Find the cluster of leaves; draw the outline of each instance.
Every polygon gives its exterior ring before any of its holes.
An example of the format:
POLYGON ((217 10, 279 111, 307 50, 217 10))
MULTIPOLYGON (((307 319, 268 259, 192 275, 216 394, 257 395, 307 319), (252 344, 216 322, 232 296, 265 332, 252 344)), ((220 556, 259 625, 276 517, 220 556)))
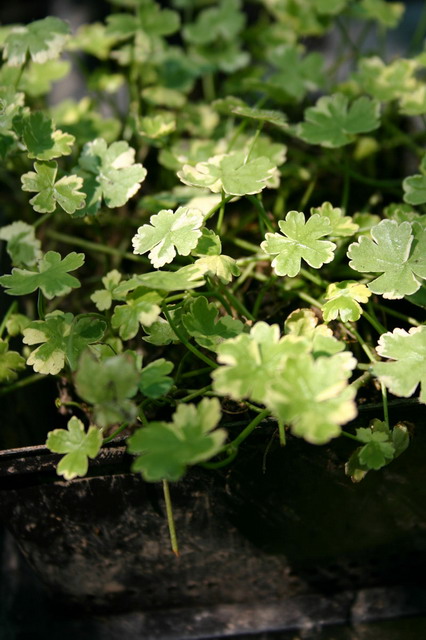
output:
POLYGON ((344 433, 359 442, 345 471, 356 481, 402 454, 408 443, 408 431, 401 423, 392 428, 387 417, 395 397, 426 403, 426 328, 418 318, 426 306, 426 175, 425 132, 413 117, 426 118, 425 52, 395 59, 361 55, 362 42, 353 43, 352 25, 366 24, 360 34, 394 28, 403 15, 403 5, 382 0, 259 0, 255 9, 244 0, 224 0, 211 4, 195 0, 170 0, 170 7, 151 0, 111 0, 116 9, 104 22, 81 26, 73 35, 67 23, 55 17, 1 29, 0 107, 1 215, 0 239, 7 249, 0 284, 13 301, 0 324, 0 394, 48 375, 57 376, 66 388, 64 407, 77 408, 66 429, 56 429, 48 434, 47 447, 63 456, 57 469, 67 480, 84 475, 103 442, 129 429, 128 450, 135 455, 134 469, 150 482, 179 480, 193 464, 227 465, 250 432, 272 415, 283 444, 286 430, 312 444, 324 444, 344 433), (82 63, 92 56, 86 76, 88 96, 48 106, 52 84, 72 73, 71 63, 61 57, 70 50, 82 63), (358 401, 374 397, 380 387, 385 411, 369 426, 353 427, 358 401), (229 436, 223 428, 222 403, 229 397, 245 410, 248 423, 239 435, 229 436), (339 43, 335 61, 306 48, 307 37, 321 44, 331 31, 339 43), (401 168, 404 156, 419 172, 401 168))

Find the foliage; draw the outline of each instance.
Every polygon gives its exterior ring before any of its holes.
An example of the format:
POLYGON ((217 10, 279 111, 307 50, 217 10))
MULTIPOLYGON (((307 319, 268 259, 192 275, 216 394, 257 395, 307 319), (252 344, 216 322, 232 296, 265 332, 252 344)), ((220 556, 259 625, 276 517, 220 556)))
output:
POLYGON ((259 1, 223 0, 219 2, 114 0, 114 9, 105 21, 81 26, 74 34, 66 22, 53 17, 3 28, 0 39, 3 61, 0 71, 0 235, 5 316, 0 322, 0 393, 6 397, 46 375, 56 377, 61 389, 61 411, 80 412, 69 420, 68 429, 51 430, 46 446, 63 456, 57 471, 67 479, 83 476, 105 440, 125 433, 135 469, 149 482, 180 480, 190 465, 227 466, 255 428, 270 441, 266 416, 276 422, 281 445, 287 434, 320 445, 343 435, 358 443, 345 470, 355 482, 388 464, 408 446, 408 427, 390 422, 394 402, 425 403, 425 330, 421 313, 426 306, 426 164, 424 119, 426 115, 425 53, 418 48, 419 31, 407 53, 385 56, 364 46, 363 37, 375 28, 384 42, 386 31, 397 26, 404 6, 382 0, 259 1), (68 82, 77 60, 87 91, 80 100, 52 101, 51 90, 56 81, 68 82), (222 426, 230 399, 248 420, 241 429, 238 422, 226 433, 222 426), (382 406, 369 426, 357 406, 376 400, 381 388, 382 406), (337 45, 331 56, 322 52, 330 37, 337 45))
POLYGON ((71 480, 76 477, 81 477, 86 475, 88 468, 88 458, 95 458, 100 450, 102 443, 102 436, 100 430, 94 426, 90 426, 86 434, 82 421, 74 416, 69 420, 67 430, 61 429, 56 429, 48 433, 47 442, 48 448, 55 453, 66 454, 58 464, 57 471, 59 475, 63 475, 66 480, 71 480))

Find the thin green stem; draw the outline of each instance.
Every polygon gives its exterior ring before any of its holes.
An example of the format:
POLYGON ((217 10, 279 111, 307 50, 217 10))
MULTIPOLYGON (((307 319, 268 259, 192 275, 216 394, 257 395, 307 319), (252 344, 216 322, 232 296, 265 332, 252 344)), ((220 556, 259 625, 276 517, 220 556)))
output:
MULTIPOLYGON (((216 462, 210 462, 204 463, 200 465, 204 468, 211 469, 217 469, 222 468, 228 465, 234 460, 238 453, 238 452, 237 448, 236 450, 232 451, 226 458, 220 461, 216 462)), ((228 449, 231 450, 230 446, 228 449)))
POLYGON ((347 156, 345 153, 344 160, 344 176, 343 189, 341 203, 341 207, 344 212, 347 212, 349 200, 350 190, 350 182, 349 161, 347 156))
POLYGON ((364 386, 372 376, 371 370, 367 370, 369 371, 366 371, 361 375, 354 381, 349 385, 352 388, 357 390, 364 386))
POLYGON ((281 446, 285 446, 286 444, 285 425, 283 421, 279 419, 278 422, 278 428, 280 444, 281 446))
POLYGON ((214 82, 214 77, 212 73, 204 73, 202 76, 202 84, 204 97, 206 102, 210 103, 214 101, 216 96, 214 82))
POLYGON ((381 382, 381 390, 383 409, 384 421, 388 429, 390 428, 389 417, 389 410, 388 405, 387 390, 383 382, 381 382))
POLYGON ((305 278, 318 285, 318 286, 325 287, 329 284, 318 275, 312 273, 306 269, 302 267, 300 270, 300 274, 305 278))
POLYGON ((47 230, 46 235, 52 238, 60 241, 64 243, 80 247, 89 251, 94 251, 100 253, 108 254, 136 262, 147 264, 151 265, 149 259, 142 256, 138 256, 134 254, 120 250, 120 249, 111 247, 90 241, 74 236, 57 232, 53 230, 47 230))
POLYGON ((238 238, 234 238, 232 241, 235 245, 246 250, 253 252, 257 255, 260 251, 260 247, 254 244, 242 239, 238 238))
POLYGON ((197 369, 187 372, 183 373, 180 377, 182 378, 180 379, 185 379, 193 377, 198 377, 202 375, 211 371, 211 367, 204 367, 202 368, 197 369))
POLYGON ((270 410, 266 409, 260 412, 247 426, 228 446, 238 448, 241 444, 254 430, 264 419, 270 416, 270 410))
POLYGON ((129 422, 125 422, 117 428, 110 436, 106 437, 102 440, 104 445, 110 442, 114 439, 121 433, 129 426, 129 422))
POLYGON ((241 274, 237 279, 232 286, 232 292, 235 293, 235 292, 245 281, 252 273, 255 267, 257 261, 251 261, 253 262, 249 262, 243 270, 241 274))
POLYGON ((413 318, 393 309, 383 305, 379 303, 374 303, 377 308, 382 310, 388 314, 392 316, 405 321, 410 324, 414 326, 421 326, 422 323, 413 318))
POLYGON ((353 52, 356 59, 358 59, 360 55, 360 52, 357 45, 353 42, 350 36, 345 24, 340 18, 336 18, 335 23, 341 34, 342 38, 347 45, 349 45, 353 52))
POLYGON ((14 383, 0 389, 0 396, 6 395, 16 390, 27 386, 34 383, 45 379, 45 376, 39 374, 35 374, 21 379, 14 383))
POLYGON ((220 284, 220 289, 224 296, 227 297, 230 303, 235 310, 242 316, 246 317, 246 318, 254 321, 255 317, 252 314, 238 298, 227 288, 220 284))
POLYGON ((366 354, 370 362, 374 363, 378 360, 374 355, 369 346, 356 329, 347 322, 343 322, 344 325, 350 333, 352 333, 366 354))
POLYGON ((365 318, 371 325, 380 335, 386 332, 387 331, 385 327, 381 324, 375 316, 375 315, 371 314, 364 310, 363 311, 363 315, 365 318))
POLYGON ((39 288, 38 292, 37 305, 38 316, 40 320, 44 320, 45 318, 45 298, 41 290, 39 288))
POLYGON ((18 307, 18 304, 16 300, 11 303, 11 304, 6 313, 0 325, 0 339, 1 339, 9 319, 16 311, 18 307))
POLYGON ((419 20, 417 21, 417 25, 410 43, 410 47, 409 50, 412 55, 417 51, 420 51, 425 36, 426 30, 426 4, 424 4, 419 20))
POLYGON ((82 404, 75 401, 63 401, 59 398, 56 398, 55 403, 56 408, 60 409, 62 407, 75 407, 79 409, 81 412, 83 409, 82 404))
POLYGON ((322 306, 320 302, 308 294, 302 291, 297 291, 297 296, 303 300, 304 300, 313 306, 319 309, 322 309, 322 306))
POLYGON ((219 236, 221 233, 223 223, 225 208, 226 200, 225 193, 222 189, 221 198, 221 200, 218 218, 216 228, 216 232, 219 236))
POLYGON ((346 437, 359 443, 359 442, 363 442, 362 441, 358 439, 355 435, 352 434, 342 430, 340 434, 346 437))
POLYGON ((262 221, 270 232, 274 232, 275 230, 272 224, 269 219, 266 211, 263 205, 262 199, 257 197, 253 195, 246 195, 246 198, 254 205, 258 212, 260 221, 262 221))
POLYGON ((215 362, 199 350, 193 345, 187 341, 173 321, 169 312, 165 306, 163 306, 163 310, 164 314, 172 329, 182 344, 198 358, 213 368, 217 368, 219 366, 215 362))
POLYGON ((164 479, 163 482, 163 491, 165 502, 166 508, 167 520, 169 531, 172 552, 178 557, 179 555, 179 550, 174 518, 172 504, 169 487, 168 481, 164 479))
POLYGON ((210 219, 216 212, 218 210, 223 206, 225 206, 234 196, 230 195, 232 196, 227 196, 222 202, 222 198, 216 205, 211 208, 207 215, 205 219, 210 219))
POLYGON ((33 228, 36 229, 43 224, 46 220, 50 218, 52 214, 51 213, 47 213, 37 219, 33 225, 33 228))
POLYGON ((204 395, 206 392, 211 391, 212 385, 210 384, 202 388, 194 391, 186 396, 178 400, 181 404, 182 403, 188 402, 193 399, 201 395, 204 395))
POLYGON ((308 203, 315 188, 317 180, 317 177, 314 177, 308 184, 303 194, 299 204, 299 211, 303 211, 308 203))
POLYGON ((255 133, 252 140, 251 139, 250 145, 243 164, 245 165, 248 161, 255 145, 258 138, 263 127, 264 122, 262 120, 259 124, 255 133))

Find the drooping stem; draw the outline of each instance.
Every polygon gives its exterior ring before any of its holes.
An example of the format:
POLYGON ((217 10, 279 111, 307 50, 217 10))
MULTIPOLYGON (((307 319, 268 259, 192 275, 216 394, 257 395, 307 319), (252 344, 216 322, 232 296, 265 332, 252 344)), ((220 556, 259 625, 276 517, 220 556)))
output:
POLYGON ((18 305, 16 300, 14 301, 13 301, 6 313, 0 325, 0 338, 1 338, 6 327, 8 321, 11 316, 12 315, 16 312, 18 305))
POLYGON ((38 316, 40 320, 44 320, 45 318, 45 298, 41 290, 39 289, 38 293, 37 306, 38 316))
POLYGON ((4 387, 0 389, 0 396, 2 396, 29 385, 44 379, 45 376, 38 374, 34 374, 21 379, 14 383, 8 386, 4 387))
POLYGON ((211 390, 211 386, 210 384, 200 389, 194 391, 179 400, 180 403, 183 403, 188 402, 193 399, 201 395, 203 395, 207 392, 211 390))
POLYGON ((410 324, 414 326, 421 326, 421 323, 417 320, 402 313, 386 306, 379 303, 375 303, 375 306, 379 309, 383 310, 386 313, 397 318, 405 321, 410 324))
POLYGON ((230 304, 236 309, 241 316, 247 317, 246 318, 254 321, 255 317, 251 313, 239 299, 227 288, 220 284, 220 289, 224 296, 229 299, 230 304))
POLYGON ((374 363, 378 360, 374 355, 369 346, 356 329, 348 323, 344 321, 344 325, 348 331, 348 332, 353 334, 360 345, 366 354, 370 362, 374 363))
POLYGON ((226 200, 225 192, 223 191, 222 190, 221 200, 218 219, 217 222, 216 228, 216 232, 219 236, 221 233, 222 227, 224 216, 224 215, 226 200))
POLYGON ((259 214, 259 221, 264 223, 264 224, 270 232, 274 232, 275 230, 268 217, 260 197, 259 200, 256 196, 252 195, 247 195, 246 198, 254 205, 257 210, 259 214))
POLYGON ((97 243, 80 238, 76 236, 65 234, 49 229, 46 233, 46 235, 63 243, 78 246, 89 251, 94 251, 99 253, 103 253, 115 256, 136 262, 140 262, 151 265, 149 259, 142 256, 139 256, 132 253, 122 251, 120 249, 97 243))
POLYGON ((238 448, 240 445, 253 431, 264 419, 270 416, 270 411, 267 409, 261 411, 233 441, 227 446, 238 448))
POLYGON ((217 368, 218 365, 211 359, 199 350, 186 339, 177 327, 173 321, 169 312, 164 305, 163 311, 166 318, 177 337, 188 350, 192 352, 195 356, 213 368, 217 368))
POLYGON ((384 421, 388 429, 390 428, 389 417, 389 412, 387 394, 387 390, 383 382, 381 382, 381 390, 383 407, 384 421))
POLYGON ((168 526, 172 552, 179 558, 179 550, 174 518, 172 504, 170 494, 169 485, 167 480, 163 480, 163 492, 165 501, 168 526))
POLYGON ((125 422, 117 428, 110 436, 106 437, 102 440, 104 445, 108 443, 118 436, 121 433, 127 428, 129 424, 128 422, 125 422))
POLYGON ((278 422, 278 428, 280 444, 281 446, 285 446, 286 444, 285 426, 283 421, 279 419, 278 422))

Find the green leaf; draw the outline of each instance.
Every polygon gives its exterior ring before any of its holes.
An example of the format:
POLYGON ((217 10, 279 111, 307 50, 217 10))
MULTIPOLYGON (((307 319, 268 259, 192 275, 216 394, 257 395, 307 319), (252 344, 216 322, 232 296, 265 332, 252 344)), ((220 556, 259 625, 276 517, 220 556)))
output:
POLYGON ((288 101, 288 98, 298 101, 302 101, 307 91, 313 91, 317 90, 324 85, 325 78, 324 69, 325 60, 323 56, 317 52, 310 53, 303 57, 298 47, 284 44, 281 44, 272 48, 268 53, 268 60, 277 70, 272 73, 268 78, 265 84, 265 91, 275 98, 288 101))
POLYGON ((303 308, 297 309, 290 313, 284 324, 285 333, 293 336, 297 336, 305 339, 309 350, 315 358, 322 356, 335 354, 345 349, 345 345, 334 337, 331 329, 326 324, 318 324, 318 318, 312 309, 303 308))
POLYGON ((98 22, 90 24, 84 24, 79 27, 67 47, 68 50, 81 50, 101 60, 108 60, 111 48, 117 43, 116 37, 106 34, 106 26, 98 22))
POLYGON ((19 128, 24 142, 27 148, 29 158, 48 161, 58 157, 71 154, 73 145, 75 140, 74 136, 55 129, 52 121, 45 113, 38 111, 30 114, 21 121, 19 128))
POLYGON ((223 284, 229 284, 234 276, 240 275, 240 269, 237 264, 235 259, 225 255, 212 255, 210 256, 205 256, 198 259, 194 262, 194 267, 197 268, 200 274, 211 277, 217 277, 223 284))
POLYGON ((14 337, 23 334, 23 330, 30 324, 31 320, 26 316, 18 313, 19 314, 11 314, 8 319, 6 323, 6 328, 8 335, 14 337))
POLYGON ((71 480, 77 477, 84 477, 88 470, 88 458, 92 459, 97 456, 102 445, 102 435, 99 429, 95 426, 90 426, 86 434, 83 423, 74 416, 68 421, 67 429, 56 429, 48 433, 46 446, 51 452, 65 454, 57 466, 57 474, 62 476, 67 480, 71 480))
POLYGON ((294 277, 299 273, 302 259, 315 268, 319 268, 324 264, 332 261, 334 256, 333 252, 336 246, 333 242, 318 239, 331 234, 331 226, 329 218, 314 214, 305 222, 304 212, 290 211, 286 216, 285 221, 279 221, 278 224, 283 235, 276 233, 266 233, 265 241, 261 243, 261 249, 270 256, 276 256, 272 261, 272 267, 277 275, 294 277))
POLYGON ((405 10, 404 4, 399 2, 387 2, 384 0, 361 0, 360 4, 355 6, 355 11, 362 17, 366 19, 377 20, 379 23, 388 28, 395 28, 398 24, 405 10))
POLYGON ((246 20, 245 14, 241 10, 241 4, 240 0, 220 0, 217 7, 207 8, 199 13, 195 22, 187 25, 183 29, 183 36, 189 43, 197 45, 207 45, 218 41, 232 42, 238 35, 244 27, 246 20))
POLYGON ((145 179, 147 171, 140 163, 134 164, 135 150, 124 141, 113 142, 109 147, 103 138, 98 138, 85 145, 79 160, 78 174, 84 179, 83 190, 87 196, 86 205, 81 214, 93 214, 97 212, 103 199, 109 208, 122 207, 139 190, 141 182, 145 179))
POLYGON ((25 369, 25 359, 17 352, 8 350, 8 342, 4 340, 0 339, 0 383, 10 383, 17 379, 18 375, 18 372, 25 369))
POLYGON ((141 91, 143 99, 152 104, 158 106, 180 109, 186 104, 186 96, 179 91, 158 85, 160 86, 155 86, 147 87, 141 91))
POLYGON ((34 162, 35 172, 30 172, 23 174, 21 178, 23 191, 32 192, 37 192, 37 195, 30 200, 30 204, 33 206, 34 210, 40 213, 50 213, 56 210, 57 203, 65 212, 72 214, 77 210, 83 208, 86 195, 80 191, 83 185, 83 179, 75 175, 64 176, 55 182, 58 169, 58 164, 54 161, 49 162, 34 162))
POLYGON ((356 433, 359 440, 366 443, 364 446, 356 449, 345 466, 346 475, 350 475, 353 481, 357 482, 361 481, 370 470, 376 470, 381 468, 400 455, 405 451, 409 443, 409 436, 407 427, 402 423, 397 423, 391 431, 385 422, 375 419, 370 423, 369 428, 357 429, 356 433))
POLYGON ((218 308, 212 303, 208 303, 208 301, 204 296, 200 296, 190 305, 189 312, 182 316, 183 323, 190 336, 194 337, 197 343, 203 347, 211 350, 216 351, 218 346, 225 340, 239 335, 244 330, 244 326, 240 321, 229 316, 219 316, 218 308))
POLYGON ((140 391, 147 397, 154 399, 158 398, 167 394, 173 385, 173 378, 169 377, 167 374, 171 372, 174 366, 172 362, 168 361, 163 358, 161 358, 152 362, 142 369, 139 384, 140 391))
POLYGON ((167 321, 159 316, 158 320, 153 323, 148 327, 143 327, 147 334, 147 335, 142 337, 143 340, 151 344, 158 346, 162 346, 167 345, 173 342, 179 342, 179 340, 167 321))
POLYGON ((199 210, 186 207, 180 207, 174 212, 170 210, 162 210, 150 218, 150 224, 140 226, 132 241, 135 254, 143 254, 150 250, 148 257, 154 267, 158 268, 168 263, 172 262, 177 253, 186 257, 196 246, 201 234, 201 228, 204 222, 203 213, 199 210))
POLYGON ((35 231, 34 227, 22 221, 17 221, 5 227, 0 228, 0 240, 5 240, 7 243, 7 250, 14 266, 34 266, 41 257, 41 242, 35 236, 35 231))
POLYGON ((67 76, 71 69, 71 63, 67 60, 52 59, 40 64, 32 62, 25 68, 18 86, 23 91, 28 95, 36 98, 46 94, 50 93, 53 83, 67 76))
POLYGON ((12 87, 6 86, 0 86, 0 133, 4 136, 10 135, 15 139, 15 135, 13 129, 13 121, 20 114, 23 109, 25 97, 23 93, 16 93, 12 87))
POLYGON ((310 144, 317 144, 330 148, 335 148, 343 146, 353 141, 356 134, 369 132, 376 129, 380 126, 379 111, 379 103, 375 102, 369 98, 364 96, 357 98, 349 108, 347 97, 342 94, 321 97, 314 107, 310 107, 305 110, 305 122, 298 125, 295 130, 296 135, 310 144))
POLYGON ((193 255, 202 256, 220 256, 222 247, 220 237, 213 231, 204 227, 200 230, 202 234, 198 240, 197 246, 195 248, 192 252, 193 255))
POLYGON ((121 273, 114 269, 106 274, 102 279, 104 289, 98 290, 91 295, 91 299, 95 304, 99 311, 104 311, 110 309, 113 300, 121 300, 123 296, 117 295, 116 290, 121 280, 121 273))
POLYGON ((94 405, 94 422, 103 428, 115 424, 125 422, 131 422, 135 419, 137 411, 135 405, 130 399, 137 393, 140 374, 137 369, 135 359, 129 354, 123 354, 99 360, 87 351, 81 355, 75 380, 77 393, 85 401, 94 405))
POLYGON ((7 288, 6 294, 15 295, 25 295, 40 289, 46 298, 51 299, 57 296, 62 296, 68 294, 73 288, 77 288, 81 286, 79 280, 67 273, 81 267, 84 263, 84 254, 72 252, 62 259, 59 253, 52 251, 48 251, 38 263, 38 272, 29 271, 24 269, 16 268, 12 269, 12 274, 0 277, 0 284, 7 288))
POLYGON ((111 326, 115 329, 119 329, 119 335, 124 340, 128 340, 134 337, 137 333, 141 325, 149 326, 158 319, 161 309, 158 303, 161 302, 161 297, 155 292, 137 289, 127 297, 126 304, 116 306, 111 321, 111 326))
POLYGON ((284 371, 276 376, 267 395, 267 405, 282 423, 289 423, 294 434, 313 444, 322 444, 341 434, 341 425, 353 419, 357 413, 354 399, 356 391, 347 384, 347 380, 356 364, 356 360, 348 353, 339 353, 333 356, 314 358, 310 354, 302 353, 296 357, 289 358, 284 371))
POLYGON ((415 60, 411 59, 398 58, 387 65, 377 56, 367 58, 362 58, 359 63, 359 67, 358 72, 354 75, 354 79, 359 83, 363 91, 369 95, 377 99, 385 102, 397 99, 401 97, 406 93, 412 93, 416 88, 417 84, 415 73, 419 65, 415 60))
POLYGON ((327 288, 325 299, 329 301, 322 306, 323 317, 326 322, 334 320, 338 317, 344 322, 353 322, 358 320, 362 313, 362 309, 359 303, 366 303, 371 295, 371 291, 366 286, 355 281, 349 280, 330 284, 327 288))
POLYGON ((362 442, 367 443, 359 449, 358 458, 361 464, 371 469, 379 469, 386 465, 394 456, 394 448, 391 442, 388 441, 390 435, 383 431, 373 431, 369 428, 360 428, 356 430, 356 435, 362 442))
POLYGON ((420 326, 407 331, 398 328, 391 332, 387 332, 380 337, 377 349, 377 353, 381 356, 390 359, 390 362, 379 362, 373 365, 373 372, 386 387, 395 395, 402 397, 409 397, 413 395, 418 385, 421 384, 420 402, 426 403, 426 326, 420 326))
POLYGON ((358 224, 354 223, 352 218, 349 216, 344 216, 342 209, 340 208, 333 207, 330 202, 325 202, 319 207, 315 207, 311 208, 311 215, 317 214, 321 216, 329 219, 331 228, 330 237, 345 237, 353 235, 357 232, 359 228, 358 224))
POLYGON ((294 336, 285 336, 281 338, 278 325, 269 325, 264 322, 257 322, 251 329, 249 334, 243 333, 234 338, 228 339, 217 347, 219 365, 223 365, 212 372, 213 386, 215 392, 231 397, 236 400, 250 398, 256 402, 264 403, 271 385, 276 378, 281 376, 287 364, 288 358, 292 355, 302 354, 309 349, 305 339, 294 336))
POLYGON ((157 114, 153 116, 146 116, 141 119, 138 133, 145 138, 152 140, 157 140, 169 135, 176 130, 176 120, 173 114, 167 113, 157 114))
POLYGON ((403 94, 400 98, 399 105, 399 110, 401 114, 411 116, 425 115, 426 111, 426 86, 423 84, 418 84, 414 90, 408 93, 403 94))
POLYGON ((87 95, 78 102, 71 99, 65 100, 51 108, 51 114, 55 121, 62 130, 74 135, 80 145, 100 137, 104 138, 109 143, 115 141, 119 134, 121 129, 121 122, 116 118, 105 118, 95 109, 93 103, 87 95))
POLYGON ((159 291, 164 291, 168 292, 184 290, 200 287, 206 283, 200 276, 199 270, 193 265, 187 265, 173 272, 169 271, 158 271, 134 276, 129 280, 121 283, 117 286, 116 295, 126 295, 129 291, 141 286, 159 291))
POLYGON ((73 314, 55 311, 46 315, 45 320, 32 321, 23 331, 23 343, 29 345, 42 344, 32 352, 27 360, 27 364, 33 366, 34 370, 39 373, 55 375, 61 371, 67 361, 72 370, 76 370, 78 359, 87 346, 100 341, 104 335, 107 325, 105 321, 97 317, 83 315, 74 317, 73 314))
POLYGON ((10 33, 5 40, 3 54, 9 65, 14 66, 19 66, 24 64, 28 54, 35 63, 43 63, 51 59, 58 57, 67 40, 70 33, 70 29, 67 23, 55 17, 49 17, 35 21, 26 26, 17 26, 11 29, 10 33))
POLYGON ((246 118, 271 124, 282 130, 286 130, 288 128, 287 117, 283 112, 272 110, 252 107, 241 99, 233 96, 227 96, 226 98, 218 99, 213 102, 213 106, 218 112, 223 114, 246 118))
POLYGON ((172 422, 153 422, 135 432, 128 440, 128 452, 135 454, 141 454, 135 460, 132 466, 132 470, 141 472, 145 480, 149 482, 156 482, 161 480, 178 481, 184 474, 187 466, 208 460, 219 452, 226 438, 226 432, 222 429, 215 429, 221 417, 219 401, 215 398, 210 399, 204 398, 197 406, 190 404, 180 404, 172 417, 172 422))
MULTIPOLYGON (((152 37, 150 38, 170 35, 174 33, 179 29, 180 23, 180 18, 178 13, 169 9, 161 9, 160 5, 156 2, 148 1, 138 8, 135 16, 117 13, 107 17, 107 24, 106 35, 117 38, 126 39, 135 35, 139 32, 143 32, 147 36, 152 37)), ((135 6, 134 2, 131 6, 135 6)))
POLYGON ((402 184, 404 192, 404 201, 410 204, 415 206, 420 205, 426 203, 426 175, 415 174, 417 175, 410 176, 404 179, 402 184))
POLYGON ((368 284, 368 288, 374 293, 379 294, 388 299, 399 299, 416 292, 421 287, 421 279, 426 278, 426 230, 424 230, 415 238, 413 234, 413 226, 408 222, 404 222, 399 225, 395 220, 383 220, 371 229, 371 237, 362 236, 359 241, 350 245, 347 254, 350 259, 349 266, 359 272, 382 272, 380 276, 368 284))
POLYGON ((277 168, 266 156, 247 160, 247 153, 243 151, 237 151, 226 154, 215 155, 206 162, 197 163, 195 167, 185 164, 177 174, 182 182, 189 185, 207 188, 214 193, 224 192, 229 195, 243 195, 259 193, 264 187, 277 168))

